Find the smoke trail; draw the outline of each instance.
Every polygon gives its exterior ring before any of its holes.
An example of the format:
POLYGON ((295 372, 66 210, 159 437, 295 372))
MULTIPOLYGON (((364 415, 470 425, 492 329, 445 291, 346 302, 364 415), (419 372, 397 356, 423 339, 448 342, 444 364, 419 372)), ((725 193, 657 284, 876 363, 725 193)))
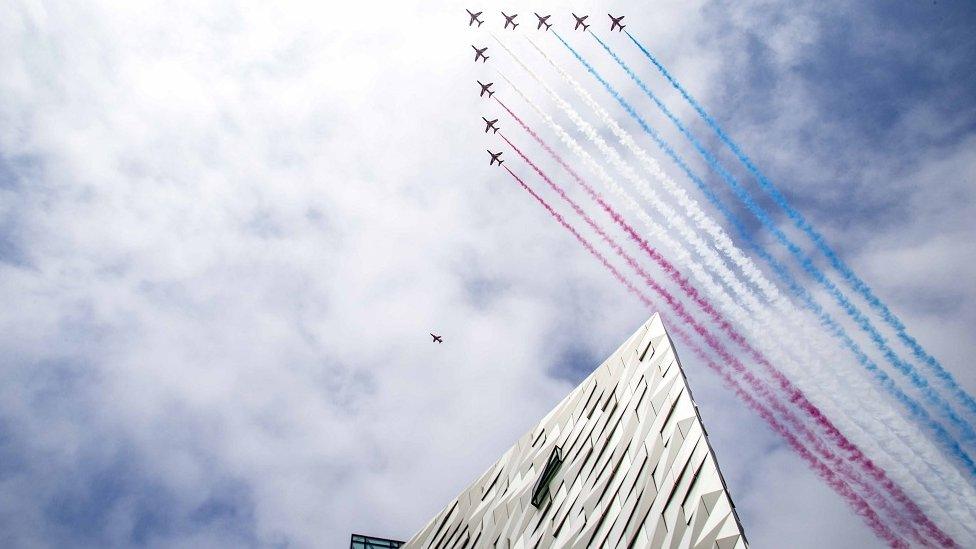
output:
MULTIPOLYGON (((551 94, 578 123, 581 128, 611 161, 640 188, 673 227, 677 227, 684 237, 695 245, 696 252, 703 256, 712 269, 724 273, 723 279, 731 285, 738 285, 742 292, 749 293, 700 238, 686 226, 680 216, 660 200, 650 187, 633 173, 613 150, 600 138, 596 135, 594 130, 580 120, 578 115, 550 89, 551 94)), ((677 270, 656 251, 645 245, 645 250, 683 290, 687 295, 693 299, 732 340, 746 351, 755 360, 771 372, 776 371, 763 356, 759 353, 717 312, 677 270)), ((699 280, 714 293, 727 308, 736 312, 734 316, 742 323, 748 323, 748 313, 739 308, 697 263, 690 258, 690 254, 679 244, 669 237, 661 227, 648 219, 645 213, 644 218, 656 237, 668 244, 686 263, 699 280)), ((777 371, 773 375, 785 390, 789 385, 789 381, 777 371)), ((520 60, 506 47, 505 49, 524 67, 520 60)))
MULTIPOLYGON (((942 425, 932 419, 924 408, 895 385, 892 379, 861 351, 860 346, 849 337, 844 329, 826 313, 820 305, 815 302, 807 290, 801 287, 785 267, 766 252, 754 239, 742 223, 664 141, 659 137, 621 96, 584 60, 560 37, 556 35, 593 76, 598 79, 648 135, 654 138, 664 151, 688 176, 706 196, 729 220, 741 235, 790 287, 794 294, 803 300, 805 305, 818 316, 822 324, 844 343, 847 348, 852 352, 860 365, 865 368, 886 391, 905 407, 913 418, 932 432, 939 443, 957 460, 964 466, 970 477, 976 477, 976 464, 945 429, 942 425)), ((944 476, 943 471, 934 469, 937 474, 952 485, 944 476)), ((819 272, 811 265, 815 272, 819 272)))
MULTIPOLYGON (((886 409, 879 410, 869 398, 858 405, 867 405, 866 410, 855 409, 846 416, 868 434, 873 430, 864 424, 865 421, 872 422, 878 427, 874 431, 892 429, 902 441, 921 456, 921 460, 905 456, 899 445, 888 442, 874 448, 881 453, 891 455, 909 476, 898 480, 902 485, 911 486, 915 492, 930 493, 933 499, 926 504, 930 512, 947 513, 951 516, 949 525, 967 525, 973 522, 971 513, 954 506, 944 506, 947 500, 954 499, 965 508, 971 508, 975 498, 962 496, 955 488, 964 482, 949 465, 944 463, 941 456, 932 450, 921 436, 886 409), (942 489, 931 482, 931 477, 912 477, 917 471, 919 461, 929 467, 945 488, 954 487, 950 489, 942 489), (921 478, 920 488, 915 488, 921 478)), ((520 91, 517 86, 512 85, 513 89, 539 114, 560 137, 600 178, 603 183, 646 223, 646 215, 626 193, 620 189, 578 144, 545 113, 520 91)), ((812 387, 826 392, 825 397, 830 400, 844 389, 837 387, 832 389, 825 383, 814 381, 812 387)), ((858 390, 853 380, 847 379, 844 384, 859 394, 861 399, 874 389, 858 390)), ((561 104, 570 116, 577 120, 579 116, 563 102, 561 104)), ((595 132, 581 128, 592 140, 596 140, 595 132)), ((500 41, 498 42, 519 62, 518 58, 500 41)), ((551 95, 559 102, 558 96, 547 87, 551 95)), ((545 86, 523 63, 524 68, 545 86)), ((941 425, 933 422, 935 429, 942 429, 941 425)), ((969 537, 976 537, 973 531, 969 529, 969 537)), ((870 436, 864 442, 874 444, 870 436)), ((926 415, 924 407, 916 410, 926 415)), ((827 362, 830 367, 838 367, 832 362, 827 362)), ((837 383, 836 378, 827 380, 837 383)), ((511 85, 512 82, 503 76, 511 85)))
POLYGON ((709 368, 719 373, 726 385, 753 410, 762 417, 775 432, 787 440, 788 444, 814 470, 816 474, 855 508, 855 512, 867 522, 872 531, 892 547, 907 547, 908 545, 885 526, 874 511, 855 493, 825 465, 809 452, 783 425, 778 422, 770 411, 754 399, 710 358, 704 352, 701 348, 691 344, 689 336, 677 325, 669 324, 669 329, 681 340, 692 349, 695 354, 707 364, 709 368))
MULTIPOLYGON (((557 64, 532 39, 526 38, 533 47, 574 89, 577 93, 612 131, 622 145, 634 155, 644 167, 684 209, 685 213, 699 229, 711 238, 716 248, 732 261, 753 285, 760 289, 767 300, 786 310, 792 307, 780 294, 775 285, 768 281, 755 264, 736 247, 721 227, 704 212, 696 201, 682 188, 665 173, 656 160, 650 157, 634 140, 593 98, 582 86, 557 64)), ((746 303, 754 311, 763 310, 755 296, 741 284, 728 282, 735 276, 716 255, 714 251, 706 245, 700 252, 709 264, 720 268, 720 276, 746 303)), ((654 194, 644 180, 638 180, 634 183, 641 187, 641 192, 647 195, 654 194)), ((578 126, 582 121, 570 114, 578 126)))
POLYGON ((630 39, 695 110, 755 178, 762 189, 768 193, 800 230, 805 233, 853 289, 860 294, 871 307, 880 314, 883 320, 895 330, 898 337, 922 363, 926 365, 960 403, 972 414, 976 414, 976 400, 961 387, 952 375, 911 336, 907 332, 904 324, 869 287, 839 256, 829 245, 824 238, 804 217, 800 212, 793 208, 778 189, 753 163, 719 125, 666 69, 633 35, 625 31, 630 39))
MULTIPOLYGON (((851 459, 865 470, 888 491, 897 502, 905 507, 911 519, 921 525, 929 536, 938 541, 939 545, 947 546, 952 544, 952 540, 939 530, 907 495, 892 481, 888 477, 884 470, 874 464, 854 445, 850 444, 851 459)), ((630 235, 636 234, 632 227, 571 167, 533 130, 499 99, 495 99, 508 113, 584 190, 622 229, 630 235)), ((516 152, 539 173, 544 176, 532 162, 505 138, 516 152)), ((572 203, 559 188, 554 188, 561 197, 572 203)), ((835 463, 835 467, 843 469, 844 465, 835 463)), ((869 490, 874 489, 862 484, 869 490)))
MULTIPOLYGON (((909 427, 885 409, 879 410, 876 403, 868 399, 860 403, 867 406, 866 410, 855 409, 846 416, 867 434, 873 430, 863 423, 867 421, 874 422, 881 430, 892 429, 902 441, 920 456, 921 460, 906 457, 897 446, 892 446, 890 441, 880 446, 872 445, 876 451, 892 456, 909 476, 899 479, 900 484, 914 487, 920 483, 921 487, 915 491, 931 494, 932 498, 926 505, 930 512, 947 513, 951 516, 951 523, 966 526, 973 522, 971 513, 954 506, 945 506, 947 500, 954 499, 964 507, 974 499, 959 495, 958 488, 963 482, 949 465, 942 462, 941 456, 927 445, 925 440, 913 431, 906 431, 909 427), (919 461, 927 466, 947 488, 943 490, 932 484, 930 476, 912 477, 918 474, 917 467, 919 461)), ((654 226, 643 211, 562 128, 528 98, 506 76, 501 75, 512 87, 547 123, 559 135, 561 140, 599 176, 600 180, 653 230, 654 226)), ((930 420, 925 409, 903 394, 905 404, 914 412, 923 417, 936 432, 942 434, 949 449, 960 452, 964 460, 968 458, 938 423, 930 420)), ((550 94, 575 121, 579 122, 579 116, 512 53, 503 42, 494 37, 505 50, 531 75, 544 86, 550 94)), ((867 369, 879 370, 835 322, 833 327, 839 334, 867 369)), ((848 379, 844 383, 863 397, 871 390, 860 387, 856 380, 848 379)), ((831 399, 841 390, 838 386, 832 389, 825 386, 836 380, 828 378, 828 383, 824 383, 825 397, 831 399)), ((794 283, 790 286, 801 295, 805 295, 814 308, 818 307, 806 291, 794 283)), ((600 139, 591 128, 580 127, 592 141, 599 143, 600 139)), ((898 390, 884 372, 878 371, 891 389, 898 390)), ((822 320, 827 325, 833 321, 820 310, 822 320)), ((779 266, 788 277, 793 276, 774 260, 773 266, 779 266)), ((969 529, 969 537, 976 537, 973 530, 969 529)), ((833 362, 827 362, 831 367, 838 368, 833 362)), ((669 238, 666 234, 661 236, 662 241, 669 238)), ((874 444, 869 437, 864 442, 874 444)), ((746 231, 745 238, 752 238, 746 231)), ((818 387, 818 382, 814 382, 813 387, 818 387)), ((849 404, 842 399, 841 404, 849 404)), ((760 253, 765 252, 759 247, 760 253)))
MULTIPOLYGON (((942 413, 960 431, 964 441, 973 441, 976 437, 976 431, 970 423, 959 417, 949 404, 912 365, 899 357, 888 345, 885 339, 869 320, 814 263, 806 253, 783 233, 764 209, 754 201, 748 192, 687 129, 647 87, 639 77, 598 37, 591 32, 591 34, 621 67, 689 140, 708 163, 728 184, 747 207, 774 236, 779 243, 786 247, 807 273, 824 288, 870 338, 881 351, 887 360, 917 388, 921 391, 926 400, 942 413)), ((591 66, 559 36, 562 42, 594 76, 598 76, 591 66)), ((618 102, 627 103, 618 95, 618 102)), ((609 90, 609 84, 603 82, 609 90)))
MULTIPOLYGON (((919 441, 914 439, 910 433, 902 433, 898 436, 922 457, 922 462, 927 465, 940 480, 945 488, 940 490, 931 483, 927 477, 919 477, 925 488, 939 501, 944 502, 949 498, 953 499, 963 507, 950 507, 948 511, 960 525, 967 529, 971 536, 975 536, 972 524, 976 499, 971 492, 964 495, 957 491, 965 481, 956 478, 956 471, 950 467, 938 467, 934 465, 940 457, 929 451, 923 442, 919 448, 919 441)), ((974 471, 973 463, 970 457, 965 453, 940 424, 931 419, 923 408, 897 388, 893 381, 862 353, 859 348, 835 322, 824 314, 820 314, 821 319, 853 351, 861 364, 881 382, 883 387, 890 392, 925 426, 935 433, 938 441, 951 452, 966 468, 971 478, 974 471)), ((645 131, 655 136, 648 126, 611 86, 596 73, 562 38, 556 35, 577 58, 607 89, 643 127, 645 131)), ((910 472, 917 473, 910 461, 901 461, 910 472)), ((855 409, 853 417, 855 422, 860 423, 861 417, 855 409)), ((886 421, 882 424, 888 427, 893 426, 891 421, 886 421)), ((673 158, 677 158, 673 151, 666 150, 673 158)), ((824 313, 817 305, 814 310, 824 313)))
MULTIPOLYGON (((909 476, 897 480, 900 484, 913 487, 921 481, 921 488, 915 491, 931 494, 931 498, 926 507, 933 511, 950 515, 950 524, 969 525, 972 521, 968 516, 959 516, 959 508, 952 506, 946 507, 945 502, 954 497, 959 498, 956 491, 962 480, 955 482, 944 478, 942 470, 934 464, 943 464, 937 452, 930 451, 923 438, 912 432, 907 434, 900 433, 899 437, 909 445, 921 457, 921 462, 925 464, 952 489, 941 490, 932 484, 928 476, 915 477, 918 460, 902 455, 896 442, 893 446, 890 441, 882 446, 873 445, 876 451, 893 456, 896 462, 902 465, 909 476)), ((617 185, 575 140, 507 78, 501 75, 536 113, 540 115, 566 145, 598 175, 602 183, 617 196, 623 200, 624 204, 646 222, 646 215, 631 197, 617 185)), ((848 415, 866 434, 873 431, 862 422, 874 421, 882 431, 886 428, 902 429, 905 424, 883 410, 879 411, 869 398, 862 403, 870 407, 865 411, 855 410, 853 415, 848 415)), ((907 400, 916 406, 915 411, 926 415, 925 410, 909 399, 907 400)), ((954 474, 950 466, 946 464, 941 467, 954 474)), ((976 539, 976 534, 969 530, 969 536, 976 539)), ((851 384, 856 388, 857 383, 852 380, 846 380, 851 384)), ((941 429, 941 425, 933 422, 935 429, 941 429)), ((832 396, 834 392, 829 392, 827 396, 832 396)), ((865 442, 872 443, 869 437, 865 442)), ((867 390, 858 394, 867 394, 867 390)), ((866 362, 868 358, 862 354, 866 362)))
MULTIPOLYGON (((951 546, 955 543, 936 527, 906 495, 889 479, 884 471, 866 458, 859 448, 845 438, 824 418, 829 430, 835 432, 841 439, 841 448, 851 455, 851 460, 864 469, 888 490, 890 496, 904 506, 911 519, 923 527, 928 535, 944 546, 951 546)), ((901 521, 901 514, 892 508, 888 501, 860 476, 849 464, 830 450, 791 413, 780 405, 773 407, 786 416, 795 429, 801 432, 814 446, 816 451, 866 491, 868 496, 898 522, 900 527, 909 532, 915 532, 910 526, 901 521)), ((610 205, 547 144, 497 97, 496 100, 516 121, 584 190, 643 250, 649 251, 647 244, 614 208, 610 205)), ((577 214, 621 255, 640 277, 650 284, 649 275, 625 252, 619 248, 598 224, 574 201, 566 194, 565 190, 551 179, 530 159, 504 135, 499 135, 577 214)), ((791 402, 805 402, 805 398, 797 391, 798 395, 791 395, 791 402)), ((764 390, 768 396, 768 389, 757 388, 756 391, 764 390)))
MULTIPOLYGON (((747 402, 775 431, 786 439, 790 445, 814 470, 822 478, 855 509, 855 512, 865 520, 877 536, 893 547, 907 547, 908 545, 884 524, 869 504, 833 473, 833 471, 809 452, 792 433, 776 420, 770 412, 739 387, 737 394, 747 402)), ((627 286, 629 291, 638 292, 614 266, 588 241, 541 197, 510 169, 505 167, 506 171, 534 198, 544 207, 551 216, 573 235, 580 244, 603 264, 617 280, 627 286)), ((736 361, 730 361, 730 357, 718 340, 684 311, 683 306, 666 290, 649 279, 648 284, 660 295, 685 323, 690 324, 693 328, 725 362, 731 362, 738 372, 742 366, 736 361)), ((714 369, 722 374, 723 370, 705 355, 705 351, 693 343, 684 331, 678 331, 686 343, 714 369)), ((600 235, 630 262, 637 263, 593 222, 600 235)), ((761 383, 749 373, 740 371, 753 384, 761 383)), ((738 387, 729 374, 725 373, 722 378, 738 387)), ((644 295, 646 306, 651 304, 644 295)), ((776 400, 767 393, 765 398, 776 400)), ((668 324, 678 326, 678 322, 668 324)))

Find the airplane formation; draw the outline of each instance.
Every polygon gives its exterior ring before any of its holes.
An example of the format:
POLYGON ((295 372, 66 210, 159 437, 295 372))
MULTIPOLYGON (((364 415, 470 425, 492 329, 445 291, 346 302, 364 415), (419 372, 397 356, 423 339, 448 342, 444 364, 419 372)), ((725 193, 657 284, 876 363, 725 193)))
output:
MULTIPOLYGON (((549 22, 552 15, 532 12, 537 19, 536 30, 550 31, 554 24, 549 22)), ((575 22, 573 30, 587 32, 592 24, 586 22, 590 15, 580 15, 570 12, 575 22)), ((520 25, 517 21, 518 13, 510 15, 504 12, 500 12, 505 21, 501 24, 503 30, 514 30, 520 25)), ((476 26, 481 27, 485 21, 482 17, 484 11, 475 11, 465 9, 469 18, 468 27, 476 26)), ((619 32, 623 31, 625 27, 623 23, 624 16, 615 16, 608 14, 611 32, 615 30, 619 32)), ((483 64, 491 57, 487 54, 488 46, 480 47, 470 45, 475 52, 474 63, 480 60, 483 64)), ((485 126, 484 133, 499 133, 498 118, 490 119, 482 115, 485 126)), ((506 162, 502 159, 503 151, 493 152, 487 148, 489 156, 489 166, 501 166, 506 162)), ((476 80, 480 87, 479 96, 491 98, 495 92, 492 88, 493 82, 486 83, 476 80)), ((443 338, 431 332, 432 343, 443 343, 443 338)))
MULTIPOLYGON (((533 11, 537 21, 536 30, 542 30, 549 31, 554 24, 549 22, 551 14, 541 15, 533 11)), ((588 31, 591 24, 587 23, 588 15, 579 15, 570 12, 575 21, 574 30, 588 31)), ((608 14, 610 21, 610 30, 621 32, 626 27, 623 23, 624 16, 615 16, 608 14)), ((500 12, 504 19, 503 30, 508 29, 515 30, 519 24, 515 21, 519 14, 508 15, 504 12, 500 12)), ((485 21, 481 18, 483 11, 474 12, 466 8, 469 19, 469 27, 476 25, 480 27, 485 21)), ((480 47, 471 45, 475 52, 474 62, 481 60, 483 64, 490 58, 487 54, 488 46, 480 47)), ((484 83, 477 79, 477 83, 480 87, 479 97, 483 97, 487 94, 488 98, 493 97, 492 82, 484 83)), ((497 133, 500 128, 496 125, 498 118, 490 120, 483 116, 482 118, 486 125, 484 133, 497 133)), ((494 153, 488 150, 490 157, 489 166, 496 165, 500 166, 505 162, 501 158, 502 152, 494 153)))
MULTIPOLYGON (((509 15, 504 12, 500 12, 504 19, 502 30, 515 30, 520 24, 516 20, 519 14, 515 14, 509 15)), ((546 32, 554 25, 548 22, 552 14, 542 15, 532 12, 538 18, 536 30, 542 30, 544 26, 546 32)), ((626 26, 622 22, 625 16, 614 17, 613 15, 608 14, 610 21, 610 31, 623 31, 626 26)), ((481 17, 484 11, 473 12, 470 10, 466 9, 469 19, 469 27, 476 24, 479 28, 485 21, 481 17)), ((589 15, 585 15, 579 16, 574 13, 571 13, 576 22, 573 30, 580 30, 587 31, 591 25, 585 22, 589 15)))
MULTIPOLYGON (((768 411, 767 405, 776 411, 772 415, 764 415, 766 422, 788 441, 801 441, 792 447, 802 457, 809 457, 808 465, 823 477, 834 490, 851 504, 856 513, 865 518, 881 540, 887 541, 892 546, 908 546, 908 542, 921 545, 957 546, 956 542, 940 530, 941 524, 936 526, 912 501, 912 494, 904 494, 880 471, 881 476, 875 475, 879 470, 873 464, 869 455, 864 455, 863 460, 842 471, 835 484, 828 474, 835 470, 831 456, 838 456, 842 465, 851 465, 844 461, 845 452, 859 452, 853 441, 848 440, 819 409, 799 389, 790 389, 792 373, 786 374, 764 360, 761 350, 756 351, 748 340, 753 334, 760 344, 767 338, 775 346, 777 335, 768 335, 761 325, 757 331, 751 329, 747 312, 733 314, 726 320, 722 313, 713 308, 711 290, 700 294, 696 281, 690 281, 679 271, 686 268, 695 271, 702 269, 702 263, 707 270, 711 265, 723 263, 707 243, 696 248, 694 257, 680 245, 675 249, 688 257, 682 260, 679 258, 676 265, 671 260, 647 245, 625 218, 634 214, 646 222, 647 211, 630 197, 630 193, 621 189, 612 181, 606 179, 600 161, 594 160, 581 144, 585 140, 607 154, 606 163, 629 170, 628 161, 617 157, 617 148, 606 143, 607 138, 600 136, 598 130, 580 118, 573 106, 561 98, 547 84, 544 79, 535 75, 514 51, 509 50, 506 41, 494 33, 507 34, 508 30, 518 30, 518 13, 509 14, 502 12, 503 22, 496 19, 489 23, 493 27, 491 35, 510 56, 541 85, 547 88, 548 96, 559 104, 559 109, 571 118, 585 138, 578 141, 558 125, 559 124, 527 96, 523 95, 513 82, 503 76, 510 85, 494 99, 493 82, 476 82, 480 86, 479 99, 497 103, 511 118, 504 118, 519 126, 605 210, 615 223, 639 244, 664 275, 675 283, 672 288, 665 288, 648 275, 638 263, 641 261, 627 252, 615 240, 570 197, 561 185, 548 176, 508 138, 508 125, 502 133, 497 121, 504 115, 499 114, 499 118, 488 119, 486 114, 481 117, 484 123, 484 135, 493 141, 486 150, 489 155, 489 171, 511 183, 509 175, 558 222, 577 239, 582 247, 602 263, 617 280, 635 294, 642 294, 626 276, 618 271, 599 250, 597 250, 586 237, 582 236, 574 226, 577 220, 567 221, 551 204, 531 187, 542 187, 540 180, 544 180, 553 192, 543 191, 546 195, 556 193, 595 233, 598 233, 655 293, 664 298, 676 316, 681 318, 681 323, 692 325, 700 338, 680 334, 684 342, 707 360, 711 350, 721 358, 720 362, 731 361, 735 367, 729 369, 745 376, 748 382, 750 375, 760 380, 757 383, 743 384, 741 387, 733 383, 737 395, 747 403, 751 409, 768 411), (570 149, 574 156, 596 168, 604 183, 611 191, 619 192, 623 202, 629 202, 635 211, 620 213, 597 195, 595 191, 575 173, 569 164, 561 158, 561 153, 546 144, 546 141, 505 104, 507 92, 522 96, 526 104, 515 108, 531 107, 545 120, 544 125, 553 131, 545 133, 558 133, 562 143, 559 149, 570 149), (760 362, 755 366, 757 376, 751 370, 752 365, 743 366, 736 357, 738 349, 727 350, 725 338, 734 343, 753 358, 745 362, 760 362), (681 294, 696 302, 701 311, 684 311, 681 294), (529 176, 530 183, 526 183, 517 172, 528 172, 529 166, 539 177, 529 176), (741 335, 733 324, 746 323, 748 338, 741 335), (507 164, 502 153, 511 151, 517 165, 507 164), (500 137, 509 146, 494 153, 490 148, 502 144, 497 141, 500 137), (718 325, 714 329, 706 318, 704 324, 697 317, 710 317, 718 325), (808 419, 794 417, 794 411, 789 408, 796 408, 796 413, 803 413, 808 419), (883 509, 885 513, 869 514, 874 507, 883 509), (819 438, 819 431, 825 431, 829 436, 819 438), (818 432, 809 431, 808 424, 814 427, 818 432), (788 418, 782 425, 779 416, 788 418), (503 26, 500 28, 494 26, 497 22, 503 26), (494 171, 495 165, 502 169, 494 171), (811 441, 808 448, 806 438, 811 441), (862 483, 866 478, 870 483, 862 483)), ((787 212, 789 220, 785 222, 793 224, 820 246, 816 254, 834 257, 833 267, 847 283, 841 285, 851 288, 857 294, 849 297, 832 286, 825 286, 828 290, 834 289, 835 299, 844 306, 851 299, 867 302, 875 311, 870 316, 878 316, 891 328, 898 331, 910 352, 924 359, 927 352, 911 336, 904 332, 899 320, 892 316, 889 319, 886 307, 837 256, 831 246, 820 240, 819 233, 804 221, 771 182, 765 180, 757 168, 739 151, 738 146, 678 81, 641 43, 632 31, 626 31, 625 17, 607 14, 610 21, 604 20, 604 24, 608 24, 611 35, 614 31, 626 34, 629 40, 624 40, 618 36, 620 42, 633 42, 633 45, 642 51, 647 62, 652 63, 660 74, 684 97, 684 105, 697 111, 698 117, 690 114, 696 125, 699 119, 713 130, 723 145, 734 153, 740 163, 756 177, 767 194, 771 195, 777 207, 787 212)), ((712 199, 710 185, 692 174, 673 150, 645 124, 637 111, 621 98, 621 94, 598 74, 593 68, 561 35, 571 33, 588 42, 593 37, 613 59, 675 125, 710 165, 702 168, 716 171, 735 192, 738 184, 726 170, 717 164, 711 153, 699 144, 698 139, 684 128, 683 123, 671 111, 647 89, 638 76, 595 31, 590 31, 589 15, 572 13, 574 25, 571 29, 569 18, 558 17, 552 24, 552 15, 531 12, 537 18, 537 29, 523 29, 524 33, 552 32, 578 61, 575 70, 582 71, 583 67, 614 97, 630 118, 641 125, 645 135, 652 137, 670 158, 690 176, 694 185, 712 199), (578 32, 590 33, 590 37, 581 37, 578 32), (557 27, 564 23, 565 27, 557 27)), ((907 426, 915 428, 912 423, 919 422, 919 427, 931 432, 922 433, 922 437, 932 434, 934 440, 944 436, 944 440, 939 441, 940 446, 932 451, 946 453, 947 461, 935 467, 918 467, 916 463, 902 462, 898 474, 904 474, 913 484, 921 480, 924 492, 931 492, 927 483, 933 482, 938 491, 950 493, 959 485, 951 476, 955 474, 957 462, 970 465, 969 456, 960 450, 956 438, 963 439, 954 432, 957 425, 948 420, 944 428, 941 421, 930 420, 927 412, 919 416, 913 413, 913 406, 918 406, 914 399, 893 386, 882 384, 889 394, 878 393, 878 398, 894 397, 895 406, 900 406, 899 399, 912 405, 904 419, 897 414, 894 417, 898 421, 906 421, 907 426), (926 475, 921 478, 914 478, 914 475, 926 475)), ((713 238, 726 238, 717 222, 702 210, 694 199, 687 199, 684 186, 668 183, 668 178, 655 163, 650 170, 658 181, 665 183, 666 190, 677 201, 682 203, 692 223, 682 231, 683 238, 694 244, 713 238)), ((547 52, 530 40, 537 51, 561 73, 565 82, 575 88, 575 91, 583 102, 588 103, 596 111, 603 123, 600 126, 609 125, 630 152, 643 157, 644 152, 633 142, 628 142, 632 137, 613 121, 614 116, 604 111, 598 100, 591 98, 579 82, 548 58, 547 52)), ((779 288, 778 282, 766 280, 754 266, 752 272, 745 272, 747 269, 724 268, 720 273, 730 285, 755 284, 764 287, 757 291, 764 294, 767 283, 773 289, 779 288)), ((942 377, 939 384, 949 397, 959 400, 963 407, 976 400, 966 394, 934 360, 927 364, 933 377, 942 377), (944 383, 948 379, 951 383, 944 383)), ((825 316, 819 303, 807 300, 805 307, 816 316, 819 314, 828 332, 822 336, 838 336, 845 345, 853 340, 847 333, 846 328, 825 316)), ((755 214, 763 226, 779 236, 783 234, 775 215, 754 208, 749 193, 733 193, 755 214)), ((847 310, 856 319, 862 319, 862 325, 883 353, 886 353, 886 359, 897 367, 902 358, 892 354, 884 345, 883 339, 858 308, 847 310)), ((846 391, 852 404, 849 409, 841 409, 840 412, 855 417, 863 410, 860 399, 865 393, 857 387, 845 388, 848 384, 843 376, 847 370, 841 370, 837 386, 846 391)), ((958 529, 951 523, 955 517, 954 510, 964 513, 968 509, 961 503, 956 507, 950 507, 947 513, 945 508, 935 507, 940 514, 932 516, 939 521, 945 520, 954 529, 946 530, 954 533, 972 534, 974 530, 958 529)), ((867 436, 869 443, 881 442, 883 448, 893 440, 887 430, 888 421, 878 423, 878 441, 871 441, 875 434, 872 428, 864 429, 858 436, 867 436)), ((813 263, 805 247, 799 247, 786 237, 781 236, 779 244, 783 244, 793 252, 797 261, 806 266, 813 263)), ((484 65, 475 68, 484 71, 489 58, 487 45, 481 48, 475 46, 475 63, 480 59, 484 65)), ((810 293, 805 284, 797 285, 791 278, 785 280, 791 287, 791 293, 803 298, 810 293)), ((899 372, 922 383, 917 387, 928 387, 928 377, 914 377, 920 375, 911 366, 899 372)), ((481 18, 482 12, 474 13, 469 9, 469 32, 476 22, 480 28, 488 20, 481 18)), ((801 345, 809 345, 810 347, 822 345, 816 334, 802 334, 801 345)), ((853 347, 858 358, 861 358, 861 365, 869 371, 884 372, 872 363, 864 362, 864 354, 859 348, 853 347)), ((954 405, 951 406, 946 400, 938 413, 952 419, 954 405)), ((670 220, 670 206, 658 204, 655 197, 653 207, 670 220)), ((809 384, 812 392, 820 391, 821 395, 811 395, 811 399, 837 391, 827 390, 827 393, 818 383, 809 384)), ((811 270, 813 278, 819 278, 822 285, 831 284, 820 270, 811 270)), ((736 242, 726 241, 724 250, 729 257, 735 259, 729 250, 737 252, 736 242)), ((639 180, 639 189, 642 194, 653 193, 648 182, 639 180)), ((432 343, 436 345, 445 340, 431 331, 432 343)), ((729 376, 724 367, 711 364, 721 375, 729 376)), ((723 208, 722 214, 737 224, 737 220, 723 208)), ((715 297, 728 299, 720 286, 715 297)), ((713 285, 710 273, 700 280, 713 285)), ((903 452, 915 452, 913 445, 904 446, 903 452)), ((938 392, 926 395, 937 400, 942 398, 938 392)), ((886 414, 889 410, 879 401, 880 410, 886 414)), ((765 260, 776 269, 778 267, 772 259, 765 260)), ((755 247, 762 255, 769 255, 760 247, 755 247)), ((646 295, 640 295, 644 303, 650 303, 646 295)), ((890 381, 887 377, 877 377, 877 381, 890 381)), ((555 40, 546 40, 559 50, 555 40)), ((976 543, 960 544, 962 546, 976 547, 976 543)), ((798 353, 805 351, 806 347, 798 347, 798 353)), ((465 55, 460 47, 456 53, 465 55)), ((746 237, 748 244, 756 245, 746 237)), ((600 26, 605 34, 607 27, 600 26)), ((492 62, 498 65, 499 59, 492 62)), ((725 377, 734 382, 736 379, 725 377)), ((897 408, 890 409, 897 413, 897 408)))

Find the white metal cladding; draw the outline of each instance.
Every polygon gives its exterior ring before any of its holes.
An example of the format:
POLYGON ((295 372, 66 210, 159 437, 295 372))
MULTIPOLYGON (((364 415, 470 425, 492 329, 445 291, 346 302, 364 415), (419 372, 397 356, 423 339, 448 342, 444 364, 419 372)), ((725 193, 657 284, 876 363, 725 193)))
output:
POLYGON ((445 548, 464 547, 644 547, 745 549, 747 544, 671 342, 656 314, 485 473, 413 537, 403 547, 445 548), (533 488, 557 444, 561 448, 564 462, 549 485, 549 493, 538 509, 531 502, 533 488))

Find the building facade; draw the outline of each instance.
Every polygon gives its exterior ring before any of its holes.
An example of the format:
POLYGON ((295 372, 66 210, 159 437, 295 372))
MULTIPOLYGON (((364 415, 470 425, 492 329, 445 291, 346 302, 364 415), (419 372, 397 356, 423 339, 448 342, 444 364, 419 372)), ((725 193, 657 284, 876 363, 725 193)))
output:
POLYGON ((747 543, 673 346, 656 314, 478 479, 402 547, 409 548, 501 547, 512 548, 554 547, 644 547, 746 549, 747 543))

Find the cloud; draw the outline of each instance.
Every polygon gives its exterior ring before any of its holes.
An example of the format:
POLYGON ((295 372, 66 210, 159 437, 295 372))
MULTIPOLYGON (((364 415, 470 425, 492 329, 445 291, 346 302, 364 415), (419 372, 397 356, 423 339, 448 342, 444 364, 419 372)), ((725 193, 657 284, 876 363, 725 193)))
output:
MULTIPOLYGON (((344 546, 352 530, 406 538, 495 459, 625 337, 648 315, 507 179, 487 165, 479 116, 492 110, 477 98, 474 81, 488 69, 471 66, 463 6, 269 4, 248 2, 47 5, 25 2, 0 7, 0 407, 0 524, 4 545, 146 546, 344 546), (428 331, 444 334, 445 345, 429 345, 428 331)), ((974 274, 958 236, 970 233, 972 80, 953 77, 972 60, 964 42, 953 44, 966 19, 950 16, 941 35, 909 14, 855 11, 841 28, 828 6, 792 16, 781 4, 665 3, 654 16, 627 15, 636 31, 654 38, 659 53, 819 224, 956 373, 972 344, 973 292, 959 282, 974 274), (892 94, 882 110, 862 100, 879 91, 892 94), (841 32, 852 52, 832 46, 841 32), (873 72, 866 70, 880 55, 888 62, 873 72)), ((870 546, 867 530, 687 353, 681 354, 752 543, 772 546, 787 532, 831 530, 838 546, 870 546)))

